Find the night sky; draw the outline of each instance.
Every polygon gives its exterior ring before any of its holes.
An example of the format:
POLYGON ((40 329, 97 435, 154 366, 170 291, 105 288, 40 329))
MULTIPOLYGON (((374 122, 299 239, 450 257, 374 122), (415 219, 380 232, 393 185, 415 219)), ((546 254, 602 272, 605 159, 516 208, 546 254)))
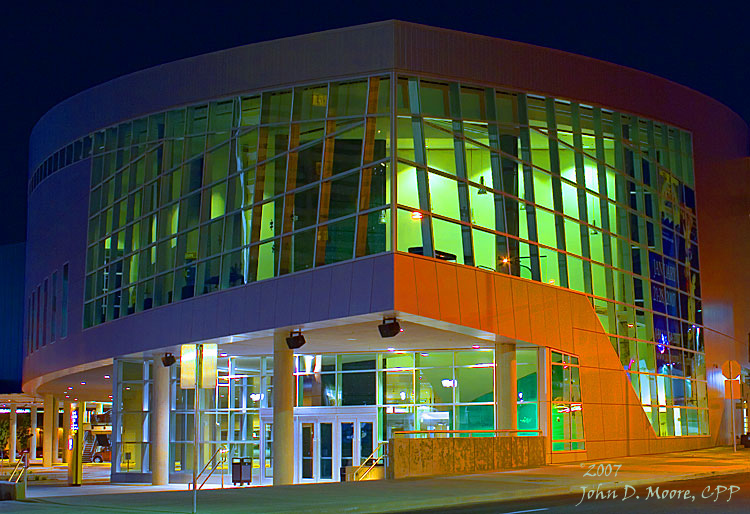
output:
POLYGON ((121 75, 177 59, 254 42, 389 19, 398 19, 531 43, 585 55, 650 72, 696 89, 723 102, 750 123, 750 46, 747 21, 750 10, 743 2, 664 2, 614 1, 582 3, 578 2, 507 1, 481 2, 460 1, 456 2, 304 2, 251 1, 235 2, 126 2, 14 2, 3 7, 1 32, 2 44, 2 132, 3 166, 0 170, 0 243, 24 241, 28 139, 35 122, 50 108, 71 95, 121 75))

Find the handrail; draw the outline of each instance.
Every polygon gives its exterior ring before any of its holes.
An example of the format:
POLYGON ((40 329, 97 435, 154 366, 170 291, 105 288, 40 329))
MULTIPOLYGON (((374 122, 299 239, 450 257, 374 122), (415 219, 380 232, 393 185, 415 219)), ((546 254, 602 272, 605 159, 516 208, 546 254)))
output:
POLYGON ((421 434, 425 435, 436 434, 488 434, 509 435, 513 433, 517 434, 522 433, 535 433, 538 435, 542 435, 542 430, 520 429, 505 429, 491 430, 483 429, 481 430, 426 430, 404 431, 394 431, 393 434, 394 438, 404 435, 416 435, 421 434))
MULTIPOLYGON (((196 483, 205 471, 216 457, 219 452, 226 453, 227 449, 226 444, 222 444, 214 453, 200 472, 196 477, 196 483)), ((188 490, 191 490, 192 483, 188 483, 188 490)), ((209 474, 207 478, 212 474, 215 469, 216 465, 213 470, 209 474)), ((200 487, 197 488, 200 489, 200 487)))
POLYGON ((27 471, 28 467, 28 459, 25 453, 21 458, 16 464, 8 480, 10 482, 18 483, 27 471), (19 475, 15 476, 17 471, 19 475))
MULTIPOLYGON (((222 454, 222 455, 221 459, 214 464, 211 470, 208 474, 207 476, 202 483, 198 486, 198 490, 202 489, 203 486, 208 480, 216 469, 217 469, 219 465, 225 463, 226 461, 225 454, 222 454)), ((223 483, 223 478, 222 481, 223 483)))
POLYGON ((388 441, 384 441, 379 443, 375 449, 363 462, 355 471, 354 476, 355 481, 359 481, 364 479, 374 467, 376 467, 379 462, 386 457, 388 444, 388 441), (362 475, 357 479, 357 475, 361 469, 367 465, 367 464, 384 445, 386 450, 378 457, 374 461, 362 475))

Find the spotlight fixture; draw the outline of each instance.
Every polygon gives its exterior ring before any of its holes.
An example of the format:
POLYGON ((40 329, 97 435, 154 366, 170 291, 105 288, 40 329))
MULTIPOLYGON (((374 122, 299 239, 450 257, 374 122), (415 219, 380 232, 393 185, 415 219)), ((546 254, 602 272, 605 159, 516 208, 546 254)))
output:
POLYGON ((402 330, 396 318, 384 318, 383 323, 378 325, 378 329, 382 338, 386 338, 393 337, 400 333, 402 330))
POLYGON ((171 353, 165 353, 163 357, 161 359, 162 362, 164 367, 169 367, 175 364, 176 360, 175 356, 171 353))
POLYGON ((291 332, 289 337, 286 338, 286 342, 289 349, 292 350, 297 349, 304 345, 306 341, 300 330, 295 334, 294 330, 291 332))

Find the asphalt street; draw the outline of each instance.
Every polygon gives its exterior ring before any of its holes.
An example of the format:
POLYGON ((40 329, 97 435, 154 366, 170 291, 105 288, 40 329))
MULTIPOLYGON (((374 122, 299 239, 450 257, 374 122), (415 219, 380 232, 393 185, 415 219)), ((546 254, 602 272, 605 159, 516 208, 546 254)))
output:
POLYGON ((588 487, 577 494, 470 506, 463 508, 447 508, 424 510, 408 510, 401 513, 428 514, 516 514, 535 513, 544 514, 573 513, 578 514, 595 513, 662 514, 676 512, 683 514, 712 512, 721 513, 746 513, 750 511, 750 474, 746 473, 664 483, 648 486, 640 485, 635 487, 624 484, 616 489, 610 490, 588 487))

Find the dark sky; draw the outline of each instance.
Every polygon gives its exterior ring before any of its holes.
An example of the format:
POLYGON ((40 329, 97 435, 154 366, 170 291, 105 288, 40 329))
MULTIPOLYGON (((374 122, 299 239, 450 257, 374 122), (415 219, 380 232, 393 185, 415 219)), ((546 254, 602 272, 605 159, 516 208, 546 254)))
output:
POLYGON ((259 1, 225 2, 215 1, 192 2, 14 2, 0 11, 2 109, 3 166, 0 170, 0 244, 25 240, 25 210, 28 140, 33 125, 51 106, 80 91, 129 72, 185 57, 259 41, 394 18, 541 45, 594 57, 654 73, 698 90, 722 101, 750 123, 750 50, 748 21, 750 10, 741 2, 650 2, 607 0, 602 2, 482 1, 342 2, 302 1, 259 1))

